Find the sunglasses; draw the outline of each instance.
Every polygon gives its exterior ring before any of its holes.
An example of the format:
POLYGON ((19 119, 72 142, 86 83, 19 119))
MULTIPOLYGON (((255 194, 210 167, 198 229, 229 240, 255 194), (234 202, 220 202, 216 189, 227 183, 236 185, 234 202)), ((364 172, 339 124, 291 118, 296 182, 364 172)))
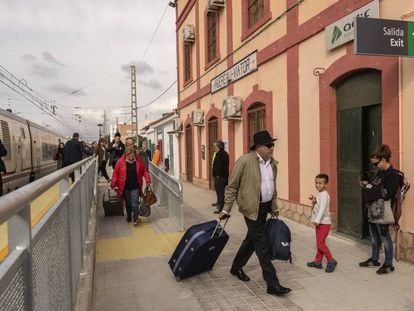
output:
POLYGON ((371 162, 374 167, 377 167, 380 162, 381 162, 381 160, 376 162, 371 162))
POLYGON ((269 144, 265 144, 263 145, 270 149, 274 147, 274 143, 267 143, 269 144))

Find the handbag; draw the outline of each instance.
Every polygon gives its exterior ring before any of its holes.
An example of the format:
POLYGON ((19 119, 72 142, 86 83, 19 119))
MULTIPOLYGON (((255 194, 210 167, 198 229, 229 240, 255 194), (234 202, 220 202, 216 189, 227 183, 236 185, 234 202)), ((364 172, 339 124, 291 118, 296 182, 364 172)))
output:
POLYGON ((368 220, 370 223, 381 224, 394 224, 395 222, 395 220, 393 212, 391 206, 391 200, 383 200, 383 207, 382 216, 380 217, 372 218, 368 213, 368 220))
POLYGON ((384 199, 380 198, 382 199, 377 199, 371 202, 367 203, 368 218, 373 220, 375 219, 379 219, 384 217, 384 199))
POLYGON ((157 202, 157 198, 155 194, 152 190, 150 186, 151 185, 147 185, 145 189, 144 198, 144 200, 147 206, 150 206, 156 203, 157 202))
POLYGON ((145 203, 145 199, 143 198, 142 197, 139 207, 139 215, 145 217, 149 217, 151 213, 151 209, 150 206, 145 203))

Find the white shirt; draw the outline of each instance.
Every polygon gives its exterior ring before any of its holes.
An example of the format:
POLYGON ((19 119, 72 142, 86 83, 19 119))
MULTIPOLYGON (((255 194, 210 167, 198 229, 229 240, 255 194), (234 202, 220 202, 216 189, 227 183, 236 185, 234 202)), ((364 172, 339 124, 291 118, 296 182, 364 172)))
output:
POLYGON ((331 219, 329 209, 330 202, 330 198, 329 193, 325 190, 320 192, 316 195, 316 202, 312 210, 312 222, 314 222, 318 224, 331 224, 331 219))
POLYGON ((271 163, 271 159, 264 161, 262 157, 257 153, 257 156, 259 160, 259 164, 261 175, 261 202, 268 202, 272 200, 273 198, 275 187, 273 172, 271 163))

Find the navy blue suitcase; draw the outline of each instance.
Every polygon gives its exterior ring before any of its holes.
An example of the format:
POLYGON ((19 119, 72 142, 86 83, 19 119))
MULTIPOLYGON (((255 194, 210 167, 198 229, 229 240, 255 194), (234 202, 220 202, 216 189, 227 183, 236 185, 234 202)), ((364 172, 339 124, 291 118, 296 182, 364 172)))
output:
POLYGON ((177 246, 171 258, 168 263, 177 280, 180 281, 185 278, 207 271, 211 270, 228 240, 229 236, 224 230, 225 225, 227 224, 228 218, 226 218, 223 228, 219 221, 215 220, 200 224, 194 225, 187 230, 177 246))

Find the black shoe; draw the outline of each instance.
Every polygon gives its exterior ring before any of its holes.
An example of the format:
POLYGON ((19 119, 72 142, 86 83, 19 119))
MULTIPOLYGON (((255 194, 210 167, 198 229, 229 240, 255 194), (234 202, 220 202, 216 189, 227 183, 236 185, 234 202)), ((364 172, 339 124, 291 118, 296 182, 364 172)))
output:
POLYGON ((132 217, 131 216, 127 216, 126 222, 127 221, 129 223, 133 222, 132 221, 132 217))
POLYGON ((290 292, 292 290, 289 288, 287 288, 280 285, 275 286, 269 287, 267 289, 267 293, 271 295, 280 296, 282 296, 290 292))
POLYGON ((308 262, 307 265, 309 267, 320 269, 322 269, 322 265, 319 261, 319 263, 314 261, 310 262, 308 262))
POLYGON ((214 203, 212 203, 212 206, 215 206, 213 207, 218 206, 218 202, 214 203))
POLYGON ((214 211, 215 214, 219 214, 221 211, 222 210, 218 208, 217 207, 214 211))
POLYGON ((380 262, 379 261, 375 261, 371 258, 370 258, 365 261, 359 263, 360 268, 361 267, 376 266, 380 266, 380 262))
POLYGON ((384 264, 375 272, 378 274, 385 274, 389 272, 392 272, 396 269, 391 265, 384 264))
POLYGON ((250 278, 246 275, 242 269, 234 270, 233 269, 229 272, 233 275, 237 276, 238 279, 245 282, 250 281, 250 278))
POLYGON ((334 258, 333 260, 329 261, 328 260, 327 266, 325 270, 325 272, 330 273, 334 271, 338 263, 334 258))

